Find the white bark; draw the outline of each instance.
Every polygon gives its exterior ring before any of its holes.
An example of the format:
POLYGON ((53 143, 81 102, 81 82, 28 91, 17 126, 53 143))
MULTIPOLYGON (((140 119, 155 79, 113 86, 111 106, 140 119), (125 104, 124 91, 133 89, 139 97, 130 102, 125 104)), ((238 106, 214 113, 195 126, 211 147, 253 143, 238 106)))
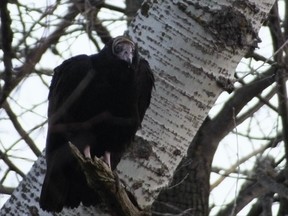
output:
POLYGON ((57 214, 55 213, 49 213, 41 209, 39 205, 39 201, 40 193, 42 185, 44 178, 46 168, 46 164, 45 159, 41 155, 35 163, 26 177, 15 190, 9 200, 8 200, 0 211, 0 215, 11 216, 56 216, 80 216, 87 215, 92 216, 96 214, 100 216, 106 216, 111 215, 98 208, 94 207, 90 207, 80 206, 75 209, 70 209, 64 208, 62 212, 57 214))
MULTIPOLYGON (((150 205, 154 200, 160 189, 167 184, 180 160, 186 153, 188 147, 196 132, 222 90, 216 85, 216 80, 228 80, 233 78, 235 68, 245 53, 252 41, 252 32, 245 33, 241 32, 242 40, 236 41, 234 37, 237 33, 227 27, 227 31, 231 30, 229 38, 216 31, 222 28, 215 27, 215 17, 222 19, 221 13, 236 10, 243 14, 257 33, 262 22, 272 6, 274 0, 266 0, 234 1, 234 7, 229 0, 218 1, 166 0, 160 1, 146 1, 134 21, 130 24, 129 35, 137 41, 143 56, 148 59, 156 77, 156 88, 154 92, 152 102, 139 133, 145 139, 153 141, 152 152, 148 158, 135 158, 127 157, 122 160, 118 167, 120 175, 134 191, 140 205, 144 207, 150 205), (229 4, 231 8, 227 8, 229 4)), ((33 167, 31 171, 2 209, 0 215, 31 215, 31 209, 44 216, 53 214, 43 214, 38 205, 39 193, 43 179, 45 163, 41 157, 33 167)), ((76 210, 62 212, 58 215, 79 215, 78 210, 87 211, 80 215, 92 215, 91 210, 80 207, 76 210)), ((238 14, 234 14, 236 21, 238 14)))
POLYGON ((217 86, 216 81, 233 80, 235 68, 253 42, 252 32, 248 34, 242 33, 239 25, 235 27, 243 38, 240 42, 235 39, 237 34, 234 29, 228 28, 224 29, 230 32, 229 39, 217 32, 221 27, 213 28, 211 22, 217 15, 219 19, 227 19, 223 13, 234 12, 236 19, 232 24, 236 25, 236 20, 240 19, 234 10, 242 13, 253 27, 253 31, 257 33, 263 20, 273 5, 273 1, 266 0, 245 2, 253 9, 245 7, 243 12, 238 4, 231 6, 231 1, 188 1, 168 0, 164 1, 147 1, 139 12, 137 18, 130 24, 129 33, 138 44, 144 57, 148 59, 156 78, 156 91, 154 91, 152 102, 148 111, 140 134, 148 140, 154 141, 153 152, 148 159, 122 160, 118 167, 121 171, 128 185, 132 185, 136 182, 144 182, 135 192, 139 202, 143 207, 151 204, 162 187, 166 186, 180 160, 186 153, 189 144, 222 90, 217 86), (211 32, 216 32, 213 36, 211 32), (227 8, 229 4, 231 8, 227 8))

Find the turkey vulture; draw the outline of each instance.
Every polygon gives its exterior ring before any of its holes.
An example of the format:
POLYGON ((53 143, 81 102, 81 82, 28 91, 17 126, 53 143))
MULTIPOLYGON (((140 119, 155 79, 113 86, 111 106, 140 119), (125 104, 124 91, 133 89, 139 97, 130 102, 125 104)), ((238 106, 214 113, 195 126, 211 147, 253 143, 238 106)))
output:
POLYGON ((99 198, 92 189, 88 187, 85 177, 77 161, 73 156, 68 143, 73 143, 85 156, 102 157, 111 168, 115 169, 123 153, 131 143, 137 130, 141 125, 145 113, 150 103, 151 94, 154 84, 154 77, 147 61, 139 56, 136 44, 125 36, 118 36, 107 43, 103 49, 97 54, 91 55, 79 55, 66 60, 59 66, 55 68, 49 92, 48 119, 48 129, 46 145, 46 155, 47 169, 40 197, 40 204, 41 208, 48 211, 57 212, 61 211, 63 207, 76 207, 81 203, 86 206, 93 205, 99 202, 99 198))

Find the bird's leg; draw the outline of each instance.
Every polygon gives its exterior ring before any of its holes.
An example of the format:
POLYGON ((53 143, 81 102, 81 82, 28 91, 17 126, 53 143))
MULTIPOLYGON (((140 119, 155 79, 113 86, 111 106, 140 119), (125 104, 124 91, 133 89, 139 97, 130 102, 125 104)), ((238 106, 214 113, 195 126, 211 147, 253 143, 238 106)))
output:
POLYGON ((85 147, 83 151, 84 155, 86 158, 90 158, 91 160, 90 146, 89 145, 85 146, 85 147))
POLYGON ((106 163, 110 168, 111 170, 111 165, 110 156, 111 156, 110 152, 106 151, 105 152, 103 158, 106 163))

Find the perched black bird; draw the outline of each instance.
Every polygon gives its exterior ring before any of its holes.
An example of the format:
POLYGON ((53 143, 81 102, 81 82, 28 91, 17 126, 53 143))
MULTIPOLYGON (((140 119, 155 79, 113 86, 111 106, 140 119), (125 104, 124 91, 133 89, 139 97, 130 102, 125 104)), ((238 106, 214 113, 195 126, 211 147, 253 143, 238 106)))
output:
POLYGON ((151 94, 154 83, 154 78, 149 65, 147 61, 138 55, 137 47, 128 37, 120 36, 109 41, 100 52, 91 56, 81 55, 68 59, 56 68, 50 87, 48 114, 48 129, 46 149, 47 170, 40 197, 40 205, 42 209, 49 211, 60 212, 64 206, 73 208, 78 206, 81 202, 87 206, 95 204, 99 201, 96 194, 88 186, 84 175, 78 163, 72 154, 68 144, 70 142, 77 146, 86 156, 92 156, 102 157, 111 168, 115 169, 125 149, 130 145, 150 103, 151 94))

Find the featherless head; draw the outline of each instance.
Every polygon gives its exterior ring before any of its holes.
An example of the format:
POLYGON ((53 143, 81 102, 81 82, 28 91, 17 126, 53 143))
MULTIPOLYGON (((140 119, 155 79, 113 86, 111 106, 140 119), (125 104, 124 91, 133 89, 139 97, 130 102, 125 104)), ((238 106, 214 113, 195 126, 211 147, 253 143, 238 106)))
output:
POLYGON ((125 61, 131 64, 134 56, 135 47, 135 43, 131 40, 128 38, 124 36, 119 36, 113 39, 112 47, 112 51, 113 55, 114 55, 120 59, 125 61))

